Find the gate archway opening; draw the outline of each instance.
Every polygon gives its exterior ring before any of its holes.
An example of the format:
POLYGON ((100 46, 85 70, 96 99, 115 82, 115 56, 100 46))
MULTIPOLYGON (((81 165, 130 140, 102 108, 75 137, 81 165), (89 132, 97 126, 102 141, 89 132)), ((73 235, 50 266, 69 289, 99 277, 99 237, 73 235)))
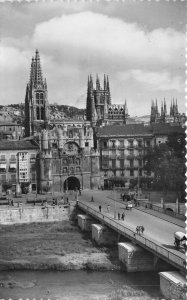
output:
POLYGON ((79 191, 80 187, 80 182, 78 178, 74 176, 71 176, 67 178, 64 182, 64 190, 73 190, 78 189, 79 191))

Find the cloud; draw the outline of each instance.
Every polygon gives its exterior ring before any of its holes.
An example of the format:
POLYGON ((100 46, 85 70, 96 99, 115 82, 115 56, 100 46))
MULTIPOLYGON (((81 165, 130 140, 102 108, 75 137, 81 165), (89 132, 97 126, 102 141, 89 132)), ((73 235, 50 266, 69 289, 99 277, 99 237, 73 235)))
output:
POLYGON ((185 50, 185 35, 170 28, 164 29, 156 29, 150 32, 146 32, 135 23, 126 23, 121 20, 88 11, 70 15, 63 15, 37 25, 33 37, 33 44, 46 51, 52 51, 57 48, 65 58, 72 61, 83 58, 89 57, 95 61, 96 59, 100 60, 109 61, 114 58, 118 65, 121 63, 123 67, 125 64, 134 63, 157 65, 158 63, 162 65, 171 64, 176 64, 181 60, 179 55, 185 50))
POLYGON ((126 81, 130 79, 135 80, 140 83, 144 85, 150 89, 160 91, 174 91, 181 92, 183 89, 184 91, 185 83, 182 77, 183 76, 173 76, 167 71, 166 70, 158 72, 154 72, 136 69, 134 70, 130 70, 124 73, 120 72, 118 75, 119 79, 123 81, 126 81))
POLYGON ((95 76, 95 72, 100 74, 107 73, 109 76, 113 103, 122 103, 126 97, 130 107, 135 106, 141 98, 147 99, 147 108, 150 105, 149 100, 156 95, 162 97, 165 93, 170 96, 173 92, 175 97, 183 94, 183 79, 182 68, 184 68, 185 39, 185 35, 182 33, 170 28, 159 28, 149 31, 135 23, 128 23, 123 20, 114 17, 88 11, 78 13, 74 11, 74 13, 58 16, 36 24, 32 29, 32 34, 19 37, 9 37, 3 38, 1 45, 0 66, 0 73, 1 79, 0 83, 1 97, 2 101, 9 103, 19 102, 24 99, 25 88, 29 77, 29 72, 31 59, 34 54, 34 50, 38 47, 41 57, 41 61, 43 73, 47 80, 50 103, 57 102, 61 104, 75 105, 75 103, 82 106, 86 98, 86 91, 87 75, 91 73, 95 76))

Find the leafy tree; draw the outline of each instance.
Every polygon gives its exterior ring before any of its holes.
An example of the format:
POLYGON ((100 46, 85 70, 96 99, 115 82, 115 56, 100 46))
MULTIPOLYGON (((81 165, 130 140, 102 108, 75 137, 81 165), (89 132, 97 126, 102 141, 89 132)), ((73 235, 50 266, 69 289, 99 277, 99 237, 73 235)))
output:
POLYGON ((175 190, 179 201, 185 201, 185 138, 184 134, 178 134, 174 133, 168 136, 168 142, 158 145, 151 149, 149 149, 144 157, 145 163, 144 169, 149 175, 152 171, 154 174, 154 179, 153 186, 157 188, 162 189, 165 194, 169 190, 175 190))

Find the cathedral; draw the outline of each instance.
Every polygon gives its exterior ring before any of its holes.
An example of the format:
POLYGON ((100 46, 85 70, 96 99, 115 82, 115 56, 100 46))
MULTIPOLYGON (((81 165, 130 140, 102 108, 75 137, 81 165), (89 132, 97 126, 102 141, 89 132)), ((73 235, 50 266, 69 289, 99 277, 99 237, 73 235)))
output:
POLYGON ((177 123, 181 124, 184 123, 184 116, 179 113, 178 108, 177 99, 175 102, 174 98, 171 102, 170 108, 170 112, 167 112, 167 108, 165 98, 164 100, 161 104, 161 109, 159 113, 157 101, 158 100, 154 101, 156 102, 152 101, 151 108, 150 123, 177 123))
POLYGON ((48 96, 46 79, 43 79, 42 71, 40 61, 39 51, 37 49, 33 58, 32 58, 30 74, 30 79, 28 83, 26 88, 25 103, 25 137, 30 136, 35 134, 42 128, 46 128, 49 119, 48 112, 48 96))
POLYGON ((127 106, 125 101, 124 105, 112 104, 111 102, 111 98, 109 80, 108 76, 104 75, 103 89, 101 86, 99 78, 97 74, 96 81, 96 85, 94 89, 92 76, 90 75, 88 78, 87 91, 86 114, 86 116, 87 120, 91 122, 92 127, 94 127, 102 125, 110 125, 114 124, 118 125, 122 124, 126 124, 126 120, 128 116, 127 106))
POLYGON ((96 189, 101 186, 100 165, 100 156, 98 151, 94 149, 94 133, 90 121, 82 120, 83 121, 65 120, 60 120, 56 123, 50 124, 48 109, 49 106, 46 80, 43 80, 40 58, 38 50, 36 50, 35 57, 32 58, 29 83, 27 83, 25 101, 25 137, 30 139, 31 136, 37 144, 39 149, 36 162, 37 189, 39 193, 57 191, 61 192, 64 190, 79 188, 77 189, 89 188, 96 189))

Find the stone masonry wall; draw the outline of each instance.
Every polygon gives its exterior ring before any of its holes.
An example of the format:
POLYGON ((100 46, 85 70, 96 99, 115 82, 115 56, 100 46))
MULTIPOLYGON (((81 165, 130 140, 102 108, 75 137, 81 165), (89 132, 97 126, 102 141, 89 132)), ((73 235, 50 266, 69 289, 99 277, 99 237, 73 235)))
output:
POLYGON ((127 242, 123 243, 118 243, 118 250, 119 260, 125 265, 127 272, 144 271, 153 270, 154 268, 153 259, 153 255, 149 252, 148 252, 139 246, 131 243, 130 242, 127 242))
POLYGON ((64 220, 68 220, 69 218, 68 208, 63 207, 65 206, 58 207, 60 206, 51 206, 45 207, 45 208, 41 206, 42 207, 34 207, 12 208, 0 209, 0 224, 9 224, 20 223, 39 222, 60 221, 64 220))
POLYGON ((183 276, 179 273, 181 272, 174 271, 170 271, 172 272, 161 272, 159 273, 160 277, 160 288, 161 292, 166 299, 179 300, 186 300, 187 287, 186 284, 185 276, 183 276))

